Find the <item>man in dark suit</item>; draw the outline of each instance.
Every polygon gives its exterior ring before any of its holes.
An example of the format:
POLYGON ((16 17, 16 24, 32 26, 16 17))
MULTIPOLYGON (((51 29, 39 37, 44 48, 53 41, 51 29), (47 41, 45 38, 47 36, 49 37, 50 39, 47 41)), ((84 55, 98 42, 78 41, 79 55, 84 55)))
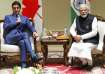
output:
POLYGON ((30 22, 28 18, 20 14, 21 6, 21 5, 18 1, 14 1, 12 4, 12 9, 13 13, 9 15, 7 15, 5 16, 3 28, 4 28, 4 37, 5 43, 9 44, 18 45, 20 47, 21 59, 21 67, 26 67, 26 51, 28 50, 31 55, 32 59, 32 61, 36 62, 37 61, 40 59, 38 57, 37 54, 32 51, 31 43, 29 39, 29 35, 28 34, 25 30, 26 29, 32 32, 34 38, 36 37, 38 40, 38 35, 35 29, 31 23, 30 22))

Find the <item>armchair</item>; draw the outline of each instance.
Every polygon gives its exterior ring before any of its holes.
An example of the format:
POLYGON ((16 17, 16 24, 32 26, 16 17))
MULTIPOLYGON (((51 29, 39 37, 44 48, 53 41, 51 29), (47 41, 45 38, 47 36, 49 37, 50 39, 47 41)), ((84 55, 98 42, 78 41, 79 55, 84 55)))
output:
MULTIPOLYGON (((0 63, 5 62, 6 65, 8 62, 8 58, 13 56, 17 56, 20 55, 19 51, 20 53, 20 48, 16 45, 5 44, 4 42, 3 35, 3 21, 1 21, 0 24, 0 63)), ((32 43, 31 42, 32 46, 34 52, 34 47, 36 49, 35 43, 36 45, 36 39, 32 40, 34 39, 30 36, 31 41, 32 43)))
MULTIPOLYGON (((99 65, 100 67, 100 63, 102 65, 104 63, 105 59, 102 59, 105 57, 104 53, 105 55, 105 29, 104 28, 105 24, 105 20, 98 20, 98 27, 99 39, 99 43, 97 47, 91 50, 93 51, 91 53, 93 57, 93 64, 94 66, 99 65)), ((71 40, 69 48, 70 46, 71 48, 71 44, 73 41, 73 39, 71 35, 69 36, 71 36, 71 40)), ((67 61, 67 66, 69 64, 67 61)), ((67 50, 67 52, 68 52, 68 51, 67 50)), ((67 57, 67 59, 68 59, 68 58, 67 57)))
POLYGON ((104 37, 103 44, 104 42, 103 47, 103 53, 105 53, 105 34, 104 37))
POLYGON ((99 19, 98 23, 98 27, 99 37, 99 43, 96 49, 93 49, 93 52, 91 53, 96 54, 101 54, 103 51, 103 41, 105 33, 105 28, 104 30, 105 22, 105 21, 100 21, 99 19))
POLYGON ((99 43, 96 49, 95 47, 92 51, 93 61, 93 65, 95 66, 99 66, 103 65, 105 60, 104 58, 105 46, 105 42, 104 44, 105 40, 105 31, 104 27, 105 25, 105 21, 99 20, 98 21, 98 25, 99 39, 99 43))

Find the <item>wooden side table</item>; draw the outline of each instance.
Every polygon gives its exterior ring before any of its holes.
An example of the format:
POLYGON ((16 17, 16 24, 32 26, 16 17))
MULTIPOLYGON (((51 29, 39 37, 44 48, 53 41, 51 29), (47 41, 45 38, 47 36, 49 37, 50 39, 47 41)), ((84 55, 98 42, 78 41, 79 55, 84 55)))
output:
POLYGON ((44 64, 46 64, 46 61, 48 57, 48 45, 63 45, 64 50, 63 57, 65 64, 67 63, 67 56, 68 48, 67 48, 69 40, 67 39, 60 40, 54 39, 50 39, 52 38, 48 39, 42 39, 41 41, 41 45, 44 58, 44 64))

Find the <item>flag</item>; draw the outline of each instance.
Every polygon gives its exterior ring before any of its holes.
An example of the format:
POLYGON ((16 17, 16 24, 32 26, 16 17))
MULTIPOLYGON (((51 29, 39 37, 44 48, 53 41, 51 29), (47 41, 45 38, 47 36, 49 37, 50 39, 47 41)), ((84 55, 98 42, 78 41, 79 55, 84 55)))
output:
POLYGON ((32 18, 32 20, 35 16, 37 12, 39 6, 38 5, 38 0, 22 0, 22 13, 23 15, 29 17, 27 18, 32 18))
POLYGON ((89 1, 91 0, 70 0, 71 6, 70 10, 71 16, 70 20, 71 18, 71 22, 72 24, 74 19, 78 14, 79 16, 79 5, 82 4, 88 4, 89 7, 90 5, 89 1))
POLYGON ((35 28, 37 32, 40 37, 42 36, 43 28, 43 12, 42 14, 43 8, 43 7, 42 3, 43 5, 42 0, 38 0, 38 3, 39 7, 34 18, 33 19, 35 24, 35 28))
POLYGON ((42 0, 22 0, 22 15, 27 16, 27 17, 32 19, 34 21, 35 27, 36 30, 39 35, 40 37, 42 33, 43 25, 42 26, 43 22, 42 9, 43 8, 42 5, 42 0))

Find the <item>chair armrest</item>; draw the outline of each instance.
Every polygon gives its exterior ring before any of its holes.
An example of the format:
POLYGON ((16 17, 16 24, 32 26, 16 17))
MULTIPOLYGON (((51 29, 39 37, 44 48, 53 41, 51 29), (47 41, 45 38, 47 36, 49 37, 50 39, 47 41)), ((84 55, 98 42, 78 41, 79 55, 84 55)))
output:
POLYGON ((104 34, 103 45, 103 53, 105 53, 105 36, 104 34))
POLYGON ((68 48, 69 50, 74 40, 73 39, 72 35, 69 35, 69 41, 68 48))
POLYGON ((36 38, 33 38, 34 42, 34 46, 36 54, 38 52, 37 49, 37 43, 36 38))

